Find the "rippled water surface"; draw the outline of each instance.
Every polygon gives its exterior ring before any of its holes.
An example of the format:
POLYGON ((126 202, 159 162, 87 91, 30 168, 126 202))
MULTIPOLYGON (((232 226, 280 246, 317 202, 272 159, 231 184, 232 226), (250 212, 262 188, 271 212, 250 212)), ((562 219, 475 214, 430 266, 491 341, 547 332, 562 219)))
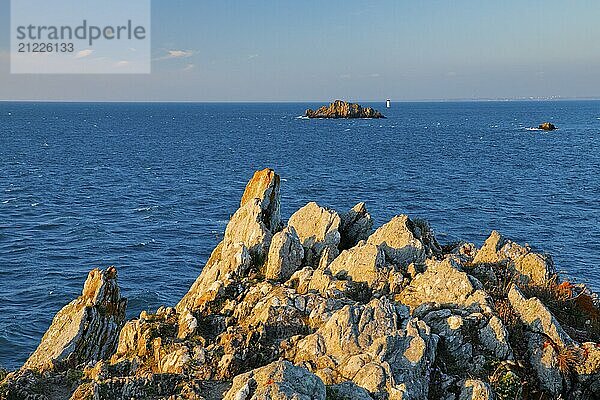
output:
POLYGON ((68 104, 0 103, 0 364, 11 369, 20 366, 37 345, 55 313, 79 294, 89 269, 117 265, 123 294, 129 298, 128 317, 165 305, 174 305, 186 292, 219 239, 253 170, 270 166, 282 174, 282 208, 284 217, 311 200, 343 211, 364 200, 379 225, 400 212, 430 220, 442 242, 461 238, 481 244, 492 229, 554 255, 557 268, 600 290, 600 102, 552 102, 395 103, 386 120, 306 120, 297 118, 310 104, 68 104), (554 133, 526 129, 549 119, 561 128, 554 133))

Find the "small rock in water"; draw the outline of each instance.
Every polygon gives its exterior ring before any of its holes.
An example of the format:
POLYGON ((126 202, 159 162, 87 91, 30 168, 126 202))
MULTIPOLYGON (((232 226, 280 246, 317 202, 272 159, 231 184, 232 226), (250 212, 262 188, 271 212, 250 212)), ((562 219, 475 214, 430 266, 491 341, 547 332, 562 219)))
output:
POLYGON ((545 123, 540 124, 538 128, 539 129, 547 131, 552 131, 557 129, 557 128, 554 124, 547 122, 543 122, 545 123))

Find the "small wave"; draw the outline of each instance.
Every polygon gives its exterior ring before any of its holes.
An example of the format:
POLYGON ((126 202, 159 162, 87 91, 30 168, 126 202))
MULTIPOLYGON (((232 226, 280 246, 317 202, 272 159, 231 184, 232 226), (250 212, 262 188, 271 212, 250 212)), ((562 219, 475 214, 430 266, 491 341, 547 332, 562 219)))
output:
POLYGON ((127 310, 128 318, 132 318, 139 314, 143 310, 149 311, 153 311, 157 309, 160 305, 160 296, 158 292, 154 291, 144 290, 130 295, 129 298, 127 310))
POLYGON ((294 118, 298 119, 309 119, 309 117, 305 116, 298 116, 294 118))
POLYGON ((156 243, 155 239, 152 239, 148 242, 142 242, 135 244, 129 246, 130 248, 137 249, 145 247, 151 244, 156 243))
POLYGON ((135 209, 135 212, 149 212, 158 209, 158 206, 146 206, 144 207, 139 207, 135 209))
POLYGON ((523 128, 527 131, 543 131, 543 129, 532 127, 526 127, 528 128, 523 128))
POLYGON ((31 207, 36 207, 41 204, 39 203, 35 202, 37 203, 33 203, 32 202, 31 207))
POLYGON ((44 223, 37 225, 36 229, 43 231, 51 230, 59 228, 63 225, 55 223, 54 223, 44 223))

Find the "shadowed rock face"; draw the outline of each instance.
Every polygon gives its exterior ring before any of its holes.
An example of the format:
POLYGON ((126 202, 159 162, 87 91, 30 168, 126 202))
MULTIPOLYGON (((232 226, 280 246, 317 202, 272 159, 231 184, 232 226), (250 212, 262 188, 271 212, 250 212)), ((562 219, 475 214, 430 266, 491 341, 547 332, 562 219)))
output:
POLYGON ((21 370, 8 375, 0 385, 0 399, 72 400, 133 399, 323 400, 330 399, 384 400, 415 399, 471 400, 529 398, 591 399, 600 397, 600 311, 596 297, 583 287, 559 281, 550 258, 493 232, 480 250, 469 242, 440 246, 428 222, 401 214, 376 229, 364 203, 343 214, 311 202, 294 213, 287 223, 281 219, 279 177, 269 169, 256 172, 246 188, 239 207, 226 228, 223 241, 217 246, 195 282, 176 307, 161 307, 154 313, 144 312, 124 325, 125 300, 120 296, 114 268, 91 271, 81 296, 58 313, 38 348, 21 370))
POLYGON ((305 114, 306 117, 311 118, 385 118, 380 112, 370 107, 364 108, 358 104, 350 103, 340 100, 336 100, 328 106, 324 106, 316 110, 308 109, 305 114))
POLYGON ((340 249, 344 250, 352 248, 362 240, 366 240, 372 232, 373 222, 371 216, 367 210, 365 203, 361 202, 356 205, 349 211, 345 214, 341 215, 341 221, 340 232, 341 236, 340 245, 340 249))
POLYGON ((245 190, 240 203, 240 207, 244 207, 246 204, 250 203, 255 199, 259 199, 262 212, 263 212, 263 221, 268 229, 272 232, 277 232, 281 220, 280 209, 280 177, 271 169, 265 169, 256 172, 252 178, 248 183, 245 190))
POLYGON ((44 336, 39 346, 24 365, 23 369, 41 370, 56 369, 63 369, 84 363, 95 362, 105 359, 111 356, 115 350, 119 333, 125 320, 126 299, 122 298, 117 283, 117 270, 112 267, 104 271, 96 269, 90 272, 84 286, 82 295, 59 311, 54 318, 52 324, 44 336))

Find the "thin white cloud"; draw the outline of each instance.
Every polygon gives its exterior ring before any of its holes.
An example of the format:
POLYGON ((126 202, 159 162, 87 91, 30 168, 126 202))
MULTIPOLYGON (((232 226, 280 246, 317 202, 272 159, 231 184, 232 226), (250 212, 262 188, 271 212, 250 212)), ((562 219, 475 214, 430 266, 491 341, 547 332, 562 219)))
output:
POLYGON ((195 68, 195 64, 188 64, 181 70, 185 72, 193 70, 195 68))
POLYGON ((250 61, 251 60, 255 59, 259 57, 259 54, 251 54, 253 55, 249 55, 247 59, 250 61))
POLYGON ((93 54, 93 50, 89 49, 85 49, 87 50, 82 50, 76 53, 75 58, 78 59, 84 58, 89 56, 93 54))
POLYGON ((194 51, 188 50, 167 50, 166 55, 163 56, 156 59, 157 60, 182 59, 187 58, 188 58, 194 55, 194 51))
POLYGON ((128 61, 123 60, 118 62, 115 65, 118 67, 125 67, 130 65, 130 62, 128 61))
POLYGON ((194 53, 190 51, 180 50, 171 50, 169 51, 168 52, 168 57, 173 58, 185 58, 189 57, 194 53))

